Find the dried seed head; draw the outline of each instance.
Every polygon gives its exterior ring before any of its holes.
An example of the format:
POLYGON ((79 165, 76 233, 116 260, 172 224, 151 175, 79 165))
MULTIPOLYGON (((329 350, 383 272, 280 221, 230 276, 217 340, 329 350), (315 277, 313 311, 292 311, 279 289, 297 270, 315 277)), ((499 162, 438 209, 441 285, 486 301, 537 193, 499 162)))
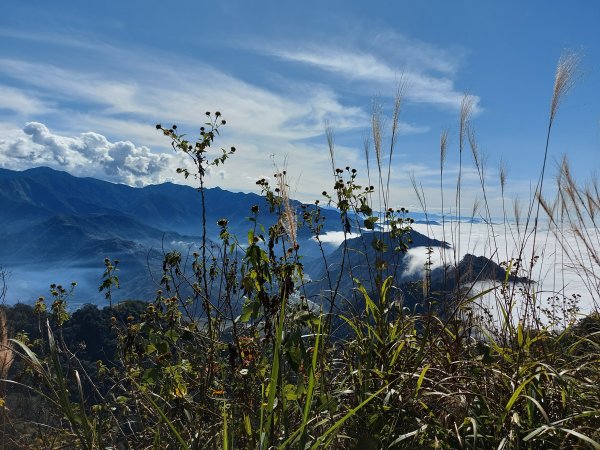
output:
POLYGON ((561 56, 558 63, 555 76, 555 80, 550 111, 550 123, 553 122, 560 104, 564 97, 573 86, 576 80, 580 59, 579 55, 571 51, 565 51, 561 56))
POLYGON ((443 168, 447 151, 447 146, 449 131, 446 129, 442 131, 440 138, 440 159, 442 170, 443 168))

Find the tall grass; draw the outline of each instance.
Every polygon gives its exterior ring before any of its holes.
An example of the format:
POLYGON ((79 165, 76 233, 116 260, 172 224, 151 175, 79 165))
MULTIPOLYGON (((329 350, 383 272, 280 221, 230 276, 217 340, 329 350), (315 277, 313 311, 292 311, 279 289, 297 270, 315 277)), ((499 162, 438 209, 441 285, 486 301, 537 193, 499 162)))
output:
MULTIPOLYGON (((364 141, 367 186, 362 186, 357 168, 337 166, 333 130, 327 129, 334 186, 324 199, 338 210, 344 236, 341 261, 330 261, 322 250, 327 292, 311 298, 296 227, 307 225, 320 245, 322 211, 319 200, 299 213, 292 206, 285 171, 278 171, 274 188, 264 179, 259 181, 267 206, 279 217, 273 224, 259 224, 259 204, 250 210, 247 237, 231 236, 226 217, 220 221, 220 246, 209 246, 206 235, 189 268, 179 253, 165 254, 163 286, 140 319, 114 317, 109 326, 119 342, 114 367, 99 366, 99 380, 80 378, 74 355, 57 344, 49 328, 46 353, 35 354, 28 343, 14 339, 11 344, 29 368, 22 379, 55 413, 46 432, 48 448, 337 448, 398 448, 495 449, 600 448, 600 320, 597 312, 576 321, 577 298, 552 310, 534 278, 543 211, 564 251, 560 268, 576 268, 597 307, 600 239, 596 220, 600 202, 596 180, 581 188, 574 180, 565 161, 560 169, 557 200, 549 201, 542 196, 552 127, 560 104, 573 79, 575 58, 562 58, 558 66, 539 181, 523 217, 516 202, 514 220, 508 219, 507 170, 499 169, 504 219, 497 225, 492 214, 485 163, 471 122, 472 98, 466 96, 460 112, 458 143, 459 171, 454 195, 454 216, 443 213, 442 238, 453 246, 429 248, 422 280, 417 283, 419 301, 412 311, 403 301, 401 265, 409 248, 413 224, 406 210, 392 205, 390 187, 402 100, 401 88, 394 103, 391 125, 386 129, 379 104, 373 106, 370 137, 364 141), (460 264, 472 244, 468 227, 460 218, 465 207, 462 180, 469 149, 481 187, 480 202, 472 207, 470 216, 481 216, 489 231, 486 257, 503 265, 506 276, 481 288, 486 267, 477 271, 460 264), (432 283, 433 252, 440 252, 444 280, 438 293, 432 283), (355 254, 365 257, 366 271, 352 264, 355 254), (351 293, 341 291, 345 276, 353 281, 351 293), (85 395, 84 383, 96 383, 94 395, 85 395), (350 244, 350 231, 360 234, 359 244, 350 244), (517 252, 509 256, 509 241, 517 252), (530 279, 519 284, 516 275, 530 279), (504 232, 504 246, 496 236, 504 232)), ((210 152, 223 119, 210 114, 195 143, 173 128, 156 127, 172 141, 174 149, 187 153, 195 163, 197 175, 201 195, 206 167, 224 163, 233 151, 210 152)), ((440 194, 444 209, 445 161, 450 151, 448 131, 440 137, 440 194)), ((425 211, 427 200, 416 179, 413 184, 425 211)))

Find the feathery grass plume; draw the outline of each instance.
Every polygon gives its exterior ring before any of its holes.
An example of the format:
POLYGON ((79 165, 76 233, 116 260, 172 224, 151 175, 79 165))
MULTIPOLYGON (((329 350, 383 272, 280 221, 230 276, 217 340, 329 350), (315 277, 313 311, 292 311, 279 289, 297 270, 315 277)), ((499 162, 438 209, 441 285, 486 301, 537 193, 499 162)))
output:
POLYGON ((297 246, 297 222, 296 213, 294 209, 291 205, 289 191, 289 185, 287 182, 287 173, 285 169, 276 174, 277 186, 279 189, 279 194, 282 199, 283 208, 282 215, 280 218, 281 223, 293 246, 295 249, 297 246))
POLYGON ((459 145, 459 149, 461 152, 464 147, 464 141, 467 134, 469 121, 471 117, 475 100, 473 96, 469 95, 465 95, 461 102, 461 106, 459 124, 459 136, 460 140, 459 145))
MULTIPOLYGON (((446 225, 445 214, 444 197, 443 180, 445 161, 447 153, 449 130, 445 129, 441 131, 440 140, 440 198, 441 204, 442 226, 442 240, 445 241, 447 240, 446 233, 446 225)), ((443 267, 447 266, 446 252, 444 247, 441 251, 441 255, 443 267)), ((446 272, 444 269, 444 289, 446 285, 446 272)))
MULTIPOLYGON (((0 310, 0 380, 6 379, 8 375, 9 370, 14 360, 14 353, 8 337, 8 327, 5 312, 2 310, 0 310)), ((1 388, 0 391, 1 394, 1 388)))
POLYGON ((392 118, 392 124, 390 144, 390 158, 397 140, 398 134, 399 119, 405 86, 402 82, 397 88, 394 102, 394 106, 392 118))
POLYGON ((588 192, 594 208, 590 208, 593 212, 593 217, 595 221, 595 216, 600 208, 600 198, 599 179, 596 173, 591 180, 588 192))
POLYGON ((363 146, 366 166, 368 183, 369 187, 371 184, 370 161, 371 147, 371 143, 370 139, 368 135, 365 135, 363 139, 363 146))
POLYGON ((520 228, 522 213, 522 205, 518 198, 516 196, 513 200, 513 214, 515 221, 516 227, 520 235, 520 228))
POLYGON ((553 203, 549 202, 542 194, 538 193, 537 198, 539 205, 550 221, 553 226, 551 230, 559 243, 565 260, 563 266, 574 271, 587 290, 596 308, 600 306, 600 246, 600 233, 596 219, 597 206, 600 202, 599 192, 596 188, 598 179, 595 177, 583 187, 579 185, 572 175, 567 158, 564 157, 559 168, 559 173, 556 180, 557 186, 557 196, 553 203))
POLYGON ((479 171, 481 163, 476 136, 473 127, 467 125, 467 137, 472 153, 476 169, 479 171))
POLYGON ((417 197, 419 204, 423 211, 427 214, 428 208, 427 210, 426 199, 422 185, 418 183, 415 177, 414 173, 411 173, 409 177, 414 191, 417 197))
MULTIPOLYGON (((383 118, 383 109, 381 104, 377 98, 372 101, 371 120, 371 129, 373 145, 375 153, 377 170, 378 201, 380 210, 388 210, 388 205, 389 185, 384 182, 383 173, 383 145, 385 122, 383 118)), ((400 103, 397 103, 398 107, 400 103)))
POLYGON ((551 206, 550 203, 540 194, 538 194, 538 201, 541 205, 544 211, 548 216, 551 221, 557 225, 555 215, 556 202, 554 202, 551 206))
POLYGON ((558 63, 555 75, 555 79, 550 111, 550 124, 553 122, 561 102, 574 85, 577 77, 580 61, 580 56, 573 51, 567 50, 561 56, 558 63))
POLYGON ((599 198, 596 194, 595 198, 591 186, 586 186, 584 194, 585 199, 587 207, 591 222, 596 226, 596 217, 599 207, 599 202, 600 196, 599 198))
POLYGON ((478 197, 476 197, 471 211, 471 218, 475 218, 477 215, 479 211, 482 206, 482 200, 478 197))
MULTIPOLYGON (((465 138, 467 134, 468 124, 471 116, 475 98, 469 95, 464 95, 461 104, 459 123, 459 165, 456 188, 455 201, 456 214, 458 218, 457 227, 456 225, 454 240, 456 244, 454 247, 454 258, 458 268, 461 255, 461 241, 460 237, 461 233, 461 222, 460 218, 461 214, 462 182, 462 167, 463 163, 462 158, 465 142, 465 138)), ((457 280, 460 280, 460 276, 457 276, 457 280)))
POLYGON ((460 191, 462 171, 462 156, 465 143, 465 138, 468 132, 468 126, 474 103, 474 97, 466 94, 461 101, 461 106, 459 122, 459 173, 457 183, 458 216, 460 213, 460 191))
POLYGON ((499 178, 502 196, 504 196, 506 184, 507 176, 507 168, 505 160, 501 157, 499 168, 499 178))
MULTIPOLYGON (((559 59, 555 74, 555 79, 549 117, 545 148, 542 167, 534 195, 531 200, 526 226, 525 233, 529 230, 527 230, 535 202, 539 193, 541 193, 543 189, 551 131, 559 107, 567 93, 571 90, 575 83, 579 65, 580 57, 575 53, 571 51, 565 51, 559 59)), ((537 222, 539 218, 540 206, 538 202, 536 213, 534 219, 533 247, 535 247, 537 235, 537 222)))
POLYGON ((449 132, 448 129, 444 129, 441 134, 440 137, 440 169, 442 173, 444 171, 443 170, 447 153, 447 149, 449 132))
POLYGON ((326 137, 330 156, 330 160, 332 168, 332 172, 335 177, 335 144, 333 130, 328 120, 325 120, 325 133, 326 137))
POLYGON ((375 98, 372 103, 371 118, 371 128, 373 139, 373 144, 375 152, 376 160, 378 166, 378 170, 381 171, 382 161, 382 154, 383 150, 382 148, 383 130, 382 107, 380 103, 375 98))
POLYGON ((398 136, 399 119, 405 85, 401 82, 397 89, 395 99, 392 120, 392 125, 390 141, 388 161, 388 170, 386 184, 386 189, 384 193, 384 205, 387 209, 389 203, 390 185, 392 159, 398 136))

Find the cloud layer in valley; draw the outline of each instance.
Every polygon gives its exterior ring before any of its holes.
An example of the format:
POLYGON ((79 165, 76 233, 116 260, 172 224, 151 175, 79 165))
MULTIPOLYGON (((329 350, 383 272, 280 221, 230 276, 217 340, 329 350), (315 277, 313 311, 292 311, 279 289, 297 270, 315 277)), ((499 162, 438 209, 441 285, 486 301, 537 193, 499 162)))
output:
MULTIPOLYGON (((515 223, 475 224, 454 222, 446 224, 445 231, 441 225, 413 224, 414 229, 433 238, 449 242, 453 247, 447 250, 433 249, 432 257, 432 269, 447 264, 453 265, 467 253, 479 256, 485 256, 498 264, 521 257, 528 269, 532 257, 537 256, 531 277, 536 283, 534 289, 537 294, 537 306, 542 309, 551 307, 553 299, 558 296, 558 305, 568 304, 573 295, 579 295, 579 306, 584 314, 600 307, 600 298, 597 291, 600 286, 600 267, 580 249, 581 241, 572 233, 565 231, 557 233, 543 225, 541 220, 534 245, 531 229, 525 236, 523 223, 519 227, 515 223), (577 262, 575 255, 583 260, 577 262)), ((424 265, 427 259, 426 249, 422 247, 409 250, 409 263, 408 274, 423 273, 424 265)), ((478 285, 474 293, 479 289, 494 287, 495 291, 478 302, 486 305, 499 314, 495 299, 500 293, 501 283, 489 284, 478 285)), ((520 312, 525 302, 519 301, 515 306, 515 315, 520 312)), ((596 231, 590 230, 592 236, 597 235, 596 231)))

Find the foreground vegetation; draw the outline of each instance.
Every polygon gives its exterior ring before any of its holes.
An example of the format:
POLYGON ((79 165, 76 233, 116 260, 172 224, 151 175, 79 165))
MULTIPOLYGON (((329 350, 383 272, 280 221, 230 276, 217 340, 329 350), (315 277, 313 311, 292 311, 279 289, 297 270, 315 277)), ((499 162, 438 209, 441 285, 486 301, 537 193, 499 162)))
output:
MULTIPOLYGON (((564 164, 559 182, 568 187, 555 203, 542 199, 545 165, 524 221, 519 253, 505 263, 507 277, 481 293, 457 276, 451 292, 431 292, 429 280, 431 262, 425 265, 419 306, 411 310, 403 305, 393 266, 410 246, 411 221, 404 209, 394 209, 389 202, 389 177, 402 96, 398 96, 393 115, 389 147, 385 147, 378 109, 374 111, 372 132, 372 167, 367 166, 367 176, 377 186, 359 185, 358 170, 336 166, 333 136, 328 132, 334 180, 333 191, 324 193, 325 201, 338 209, 345 233, 364 228, 363 243, 377 250, 366 279, 356 279, 351 294, 339 291, 339 278, 328 277, 328 289, 308 299, 297 226, 307 227, 318 241, 323 226, 319 204, 296 211, 291 206, 285 170, 277 171, 274 187, 266 180, 259 180, 266 202, 249 210, 249 233, 243 238, 229 234, 226 217, 219 221, 221 232, 218 246, 208 241, 205 226, 201 248, 189 258, 174 252, 164 254, 162 287, 152 302, 113 304, 113 292, 119 285, 117 261, 106 260, 102 286, 108 306, 101 311, 90 306, 70 316, 66 307, 71 290, 53 285, 49 302, 41 298, 26 319, 21 306, 7 310, 8 322, 0 315, 0 378, 7 379, 2 385, 2 441, 5 448, 301 448, 533 448, 600 448, 600 316, 596 312, 576 321, 576 300, 554 295, 551 306, 537 293, 534 282, 518 286, 510 281, 511 274, 532 279, 538 257, 525 254, 527 239, 535 240, 542 213, 555 224, 554 231, 579 229, 578 257, 592 298, 598 298, 598 279, 583 256, 598 260, 595 215, 600 205, 598 190, 579 188, 564 164), (275 224, 257 224, 257 211, 265 206, 279 213, 275 224), (24 331, 9 340, 8 333, 20 309, 24 331), (384 257, 392 241, 396 260, 384 257), (497 315, 493 316, 488 302, 491 297, 497 315)), ((209 166, 224 164, 236 149, 223 150, 213 157, 211 147, 224 123, 219 112, 210 114, 196 141, 190 141, 175 127, 156 126, 172 143, 174 148, 189 155, 196 171, 180 169, 185 177, 196 177, 204 212, 204 174, 209 166)), ((472 150, 485 199, 486 181, 469 120, 470 102, 466 97, 460 117, 459 151, 472 150)), ((569 88, 574 62, 572 55, 559 63, 551 107, 548 137, 562 97, 569 88)), ((441 140, 441 185, 447 138, 445 133, 441 140)), ((351 271, 345 239, 342 271, 351 271)), ((457 207, 460 211, 460 177, 457 184, 457 207)))

